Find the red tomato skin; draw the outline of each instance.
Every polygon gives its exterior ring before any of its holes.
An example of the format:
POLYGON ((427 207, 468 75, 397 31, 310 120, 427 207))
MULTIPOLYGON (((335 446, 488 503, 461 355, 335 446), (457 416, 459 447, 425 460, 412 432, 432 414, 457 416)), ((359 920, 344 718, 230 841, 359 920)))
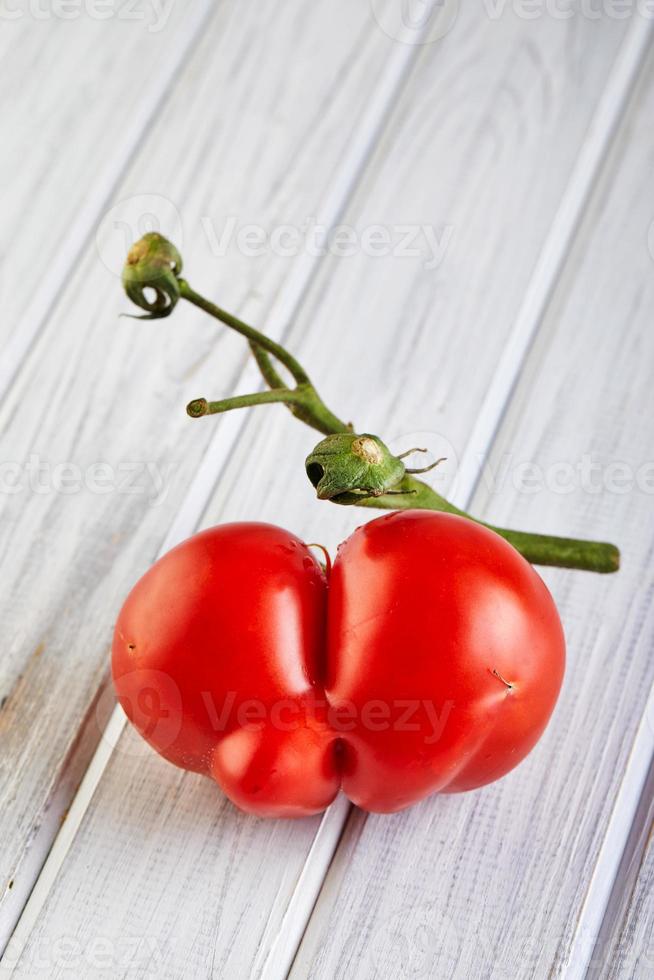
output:
POLYGON ((112 654, 112 672, 117 695, 130 721, 160 754, 178 766, 212 776, 238 807, 263 816, 302 816, 322 811, 337 794, 341 778, 334 764, 334 737, 321 714, 319 677, 324 653, 326 582, 322 569, 308 548, 292 534, 266 524, 242 523, 217 526, 190 538, 162 557, 137 583, 123 606, 116 626, 112 654))
POLYGON ((339 549, 330 580, 326 690, 331 705, 346 705, 360 723, 343 737, 345 748, 342 788, 353 802, 370 811, 389 812, 401 809, 434 792, 453 792, 483 786, 508 772, 531 750, 544 730, 558 697, 565 666, 565 644, 560 620, 550 593, 530 564, 499 535, 462 517, 417 510, 388 514, 357 529, 339 549), (386 705, 371 725, 370 704, 386 705), (368 724, 361 723, 367 709, 368 724))
POLYGON ((431 793, 461 791, 488 783, 512 769, 534 745, 548 721, 562 681, 565 657, 562 628, 550 594, 532 567, 499 536, 463 518, 425 511, 388 514, 357 529, 339 549, 329 584, 310 550, 292 534, 269 525, 247 523, 218 526, 188 539, 157 562, 134 587, 117 619, 111 662, 115 688, 130 721, 159 753, 176 765, 211 776, 238 807, 260 816, 297 817, 321 812, 341 788, 359 807, 386 813, 408 806, 431 793))

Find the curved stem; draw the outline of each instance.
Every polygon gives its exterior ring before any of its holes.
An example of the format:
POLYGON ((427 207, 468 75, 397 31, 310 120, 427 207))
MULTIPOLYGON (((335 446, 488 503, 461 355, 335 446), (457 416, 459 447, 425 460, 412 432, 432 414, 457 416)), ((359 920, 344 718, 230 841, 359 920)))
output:
POLYGON ((195 292, 184 279, 179 279, 180 296, 219 320, 274 356, 287 368, 298 385, 310 383, 309 377, 296 359, 281 346, 258 331, 195 292))
POLYGON ((276 370, 267 351, 266 351, 257 343, 250 341, 249 346, 258 366, 262 376, 271 389, 286 387, 283 380, 276 370))
POLYGON ((194 418, 207 414, 217 414, 235 408, 278 402, 285 403, 296 417, 311 427, 327 435, 336 432, 351 431, 351 427, 342 421, 330 411, 320 397, 303 368, 295 358, 282 346, 194 291, 185 280, 179 279, 180 297, 185 299, 247 338, 264 380, 270 387, 271 391, 235 397, 216 402, 207 402, 203 399, 198 399, 190 403, 186 411, 194 418), (269 358, 270 353, 289 370, 297 385, 295 389, 286 387, 269 358), (203 402, 210 407, 205 411, 198 410, 203 402))
POLYGON ((329 435, 338 432, 351 432, 353 427, 341 420, 330 411, 317 393, 311 384, 303 388, 299 386, 295 391, 303 392, 303 396, 296 404, 289 406, 292 413, 299 419, 309 426, 325 435, 329 435))

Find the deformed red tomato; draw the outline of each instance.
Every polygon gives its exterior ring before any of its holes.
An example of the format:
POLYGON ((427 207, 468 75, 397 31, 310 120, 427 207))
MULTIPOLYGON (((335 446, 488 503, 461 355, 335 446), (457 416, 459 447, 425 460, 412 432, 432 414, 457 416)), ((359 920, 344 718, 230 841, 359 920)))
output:
POLYGON ((534 746, 549 719, 562 682, 565 656, 562 629, 553 600, 535 570, 500 536, 463 518, 417 510, 386 515, 359 528, 339 549, 329 582, 309 548, 292 534, 267 524, 245 523, 219 526, 190 538, 159 560, 135 586, 120 613, 113 644, 113 675, 117 694, 130 720, 157 751, 180 767, 210 775, 238 807, 259 815, 300 816, 324 810, 341 788, 359 807, 378 812, 398 811, 431 793, 467 790, 490 782, 512 769, 534 746))

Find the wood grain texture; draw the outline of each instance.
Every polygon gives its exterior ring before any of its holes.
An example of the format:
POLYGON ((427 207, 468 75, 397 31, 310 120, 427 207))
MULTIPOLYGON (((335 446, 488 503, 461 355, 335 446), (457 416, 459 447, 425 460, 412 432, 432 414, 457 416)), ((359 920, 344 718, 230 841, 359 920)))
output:
MULTIPOLYGON (((654 851, 652 833, 654 818, 654 763, 653 759, 621 860, 619 869, 599 935, 589 962, 588 980, 622 980, 628 978, 647 980, 654 975, 654 911, 653 898, 654 876, 654 851)), ((654 703, 654 688, 643 720, 651 733, 654 703)))
POLYGON ((650 826, 650 839, 635 887, 629 898, 629 908, 616 942, 611 951, 612 955, 606 975, 613 980, 650 980, 654 975, 654 850, 652 846, 650 826))
POLYGON ((602 968, 602 976, 615 980, 650 980, 654 974, 654 849, 652 845, 652 815, 650 811, 647 846, 633 888, 629 894, 624 916, 613 942, 596 957, 593 957, 593 964, 596 960, 602 968))
POLYGON ((201 382, 231 390, 247 353, 240 344, 188 309, 173 323, 144 324, 117 318, 127 307, 113 261, 142 229, 129 225, 157 203, 165 232, 170 225, 200 288, 212 289, 219 280, 224 304, 261 322, 282 295, 295 267, 292 258, 268 253, 265 271, 233 241, 220 257, 206 228, 220 235, 232 215, 239 230, 255 219, 269 234, 284 223, 301 225, 329 195, 394 45, 371 22, 368 8, 341 3, 311 7, 294 0, 281 8, 219 4, 210 28, 113 198, 122 205, 96 228, 54 315, 1 408, 2 460, 18 468, 9 479, 20 481, 19 491, 1 494, 0 540, 4 653, 0 667, 2 754, 0 810, 2 922, 10 923, 28 893, 107 716, 97 695, 105 674, 113 620, 128 588, 154 558, 210 440, 211 428, 194 426, 183 410, 201 382))
MULTIPOLYGON (((623 34, 617 23, 541 22, 536 30, 509 15, 497 24, 467 8, 448 37, 426 52, 382 139, 368 176, 344 219, 360 233, 372 225, 430 224, 441 237, 446 225, 453 229, 442 264, 427 269, 427 248, 414 255, 328 257, 288 341, 319 382, 325 396, 365 428, 384 433, 406 448, 420 430, 437 455, 446 441, 454 454, 461 452, 511 326, 623 34)), ((126 928, 147 937, 163 951, 157 965, 158 976, 192 976, 194 967, 211 965, 214 976, 258 976, 318 823, 272 825, 248 818, 227 807, 203 779, 181 775, 148 753, 134 761, 134 738, 128 731, 121 740, 15 973, 30 977, 45 949, 53 976, 64 975, 65 965, 51 962, 58 938, 73 936, 83 957, 99 936, 116 947, 126 928), (202 873, 191 893, 184 892, 184 922, 173 923, 183 897, 175 885, 168 896, 161 883, 191 880, 198 856, 211 846, 221 819, 222 851, 212 853, 216 877, 202 873), (154 821, 151 847, 132 847, 133 836, 145 837, 154 821), (164 820, 161 815, 162 798, 171 801, 164 820), (217 881, 223 886, 220 901, 213 900, 217 881), (238 849, 244 835, 253 853, 238 849), (262 869, 253 877, 252 854, 262 869), (189 808, 198 814, 191 826, 189 808)), ((250 415, 202 524, 247 517, 275 521, 332 547, 363 515, 315 504, 299 462, 317 439, 277 408, 250 415)), ((389 833, 381 823, 375 846, 382 852, 389 833)), ((344 953, 352 947, 338 923, 344 953)), ((444 470, 438 485, 446 485, 453 474, 444 470)), ((192 395, 221 393, 205 387, 192 395)), ((196 426, 210 427, 215 420, 200 420, 196 426)), ((346 967, 355 971, 356 957, 346 967)))
POLYGON ((71 5, 61 18, 55 5, 13 4, 2 15, 1 53, 4 84, 0 92, 0 117, 2 121, 2 153, 0 157, 0 208, 3 218, 0 228, 0 346, 0 382, 4 388, 5 374, 15 369, 16 355, 38 330, 111 193, 128 164, 141 131, 146 128, 193 44, 198 30, 211 12, 210 4, 176 0, 157 9, 153 3, 105 7, 100 18, 93 16, 94 5, 71 5))
POLYGON ((568 976, 567 963, 584 947, 590 956, 597 936, 583 933, 584 907, 599 852, 652 687, 652 491, 651 420, 654 409, 652 378, 654 351, 651 314, 654 292, 653 260, 647 245, 651 214, 642 206, 649 193, 654 147, 648 122, 654 107, 654 67, 650 64, 580 236, 489 459, 475 508, 500 523, 618 540, 624 554, 620 575, 606 578, 551 570, 544 575, 561 611, 570 652, 566 682, 551 725, 531 757, 504 780, 477 793, 433 799, 410 811, 390 818, 353 814, 296 960, 293 976, 430 976, 514 978, 568 976))

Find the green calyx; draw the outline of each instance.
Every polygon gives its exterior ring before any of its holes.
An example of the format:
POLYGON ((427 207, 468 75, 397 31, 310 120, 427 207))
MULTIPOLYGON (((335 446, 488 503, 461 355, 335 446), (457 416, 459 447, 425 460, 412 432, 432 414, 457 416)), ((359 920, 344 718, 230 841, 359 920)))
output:
POLYGON ((179 278, 182 268, 182 259, 174 245, 158 232, 150 232, 145 235, 132 246, 123 269, 122 282, 128 297, 138 306, 147 313, 139 319, 154 319, 169 316, 180 297, 180 282, 179 278), (154 291, 154 298, 147 297, 146 290, 154 291))
POLYGON ((390 492, 402 492, 392 489, 398 486, 406 472, 403 462, 392 454, 386 445, 376 435, 341 432, 329 435, 319 443, 305 461, 306 472, 317 493, 319 499, 345 504, 356 503, 367 497, 379 497, 390 492))

